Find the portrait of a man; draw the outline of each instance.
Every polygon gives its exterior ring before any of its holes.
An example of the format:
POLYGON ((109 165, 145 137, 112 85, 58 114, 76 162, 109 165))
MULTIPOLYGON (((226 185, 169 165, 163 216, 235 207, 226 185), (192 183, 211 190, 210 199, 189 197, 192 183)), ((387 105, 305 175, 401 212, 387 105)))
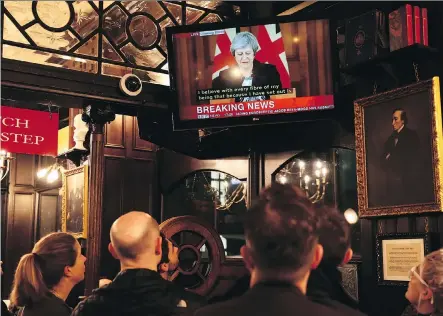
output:
MULTIPOLYGON (((224 70, 220 71, 219 76, 213 79, 212 88, 217 89, 234 88, 254 86, 277 85, 281 88, 281 82, 280 75, 275 65, 262 63, 255 59, 256 54, 259 48, 259 44, 257 39, 251 32, 240 32, 235 35, 229 50, 235 59, 236 64, 224 70)), ((262 100, 269 99, 269 96, 255 96, 253 97, 244 97, 236 101, 240 102, 262 100)))
POLYGON ((392 118, 392 133, 388 138, 384 145, 383 153, 381 159, 381 166, 386 173, 387 189, 390 193, 386 196, 387 203, 395 205, 401 203, 405 196, 413 196, 419 175, 419 169, 417 165, 419 161, 420 149, 420 143, 418 135, 416 131, 408 127, 408 119, 407 112, 401 108, 393 109, 392 118))

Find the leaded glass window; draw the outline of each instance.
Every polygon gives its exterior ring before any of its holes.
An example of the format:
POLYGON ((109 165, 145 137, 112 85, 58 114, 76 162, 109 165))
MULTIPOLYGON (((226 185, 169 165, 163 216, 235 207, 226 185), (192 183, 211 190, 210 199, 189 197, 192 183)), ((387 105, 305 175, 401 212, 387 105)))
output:
MULTIPOLYGON (((3 17, 2 22, 2 58, 108 76, 121 77, 128 73, 136 73, 143 81, 163 85, 169 85, 165 28, 170 26, 197 23, 210 23, 226 20, 228 13, 221 1, 190 1, 186 2, 150 1, 8 1, 2 2, 3 17)), ((239 9, 231 6, 232 14, 239 13, 239 9)))

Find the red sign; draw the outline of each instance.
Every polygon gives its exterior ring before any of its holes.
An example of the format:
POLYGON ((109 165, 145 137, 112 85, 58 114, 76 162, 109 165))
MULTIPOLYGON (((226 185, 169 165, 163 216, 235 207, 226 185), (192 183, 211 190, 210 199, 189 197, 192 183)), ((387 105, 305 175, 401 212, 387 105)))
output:
POLYGON ((0 115, 1 127, 0 148, 8 152, 15 153, 36 154, 57 157, 59 116, 57 113, 52 113, 25 109, 2 106, 0 115))
POLYGON ((211 119, 237 117, 277 114, 286 114, 298 112, 322 110, 330 109, 334 108, 334 102, 333 95, 325 95, 323 96, 301 97, 269 100, 213 104, 197 105, 191 105, 183 107, 180 114, 182 119, 186 120, 205 119, 211 119))

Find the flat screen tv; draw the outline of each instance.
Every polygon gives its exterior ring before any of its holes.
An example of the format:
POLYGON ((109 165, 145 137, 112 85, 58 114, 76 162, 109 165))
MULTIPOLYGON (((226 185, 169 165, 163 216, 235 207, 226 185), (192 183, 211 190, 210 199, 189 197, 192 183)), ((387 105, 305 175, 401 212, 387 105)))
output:
POLYGON ((258 23, 249 21, 243 24, 238 22, 204 24, 167 28, 167 35, 171 89, 173 94, 171 102, 174 130, 221 127, 331 118, 334 112, 334 83, 338 64, 335 59, 334 30, 329 20, 311 20, 297 21, 293 20, 276 20, 258 23))

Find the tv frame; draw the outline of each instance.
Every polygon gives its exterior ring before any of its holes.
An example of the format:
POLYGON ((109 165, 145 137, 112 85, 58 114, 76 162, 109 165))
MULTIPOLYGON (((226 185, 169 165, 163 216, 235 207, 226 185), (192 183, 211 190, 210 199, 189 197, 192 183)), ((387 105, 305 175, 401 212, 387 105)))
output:
POLYGON ((166 35, 168 55, 168 61, 170 81, 170 89, 172 93, 169 100, 169 108, 172 113, 173 127, 174 131, 198 129, 218 128, 244 126, 284 123, 306 121, 312 121, 334 119, 339 119, 341 109, 337 107, 337 97, 339 82, 339 56, 336 31, 338 25, 336 21, 324 16, 309 17, 301 12, 300 14, 262 19, 244 20, 246 21, 232 20, 218 23, 196 24, 170 27, 166 28, 166 35), (235 28, 278 23, 286 23, 308 21, 314 20, 329 20, 331 51, 331 63, 334 101, 334 108, 325 110, 316 110, 310 111, 279 114, 271 114, 265 115, 210 119, 180 120, 180 107, 178 102, 177 83, 175 79, 175 68, 173 38, 174 34, 216 30, 230 28, 235 28))

